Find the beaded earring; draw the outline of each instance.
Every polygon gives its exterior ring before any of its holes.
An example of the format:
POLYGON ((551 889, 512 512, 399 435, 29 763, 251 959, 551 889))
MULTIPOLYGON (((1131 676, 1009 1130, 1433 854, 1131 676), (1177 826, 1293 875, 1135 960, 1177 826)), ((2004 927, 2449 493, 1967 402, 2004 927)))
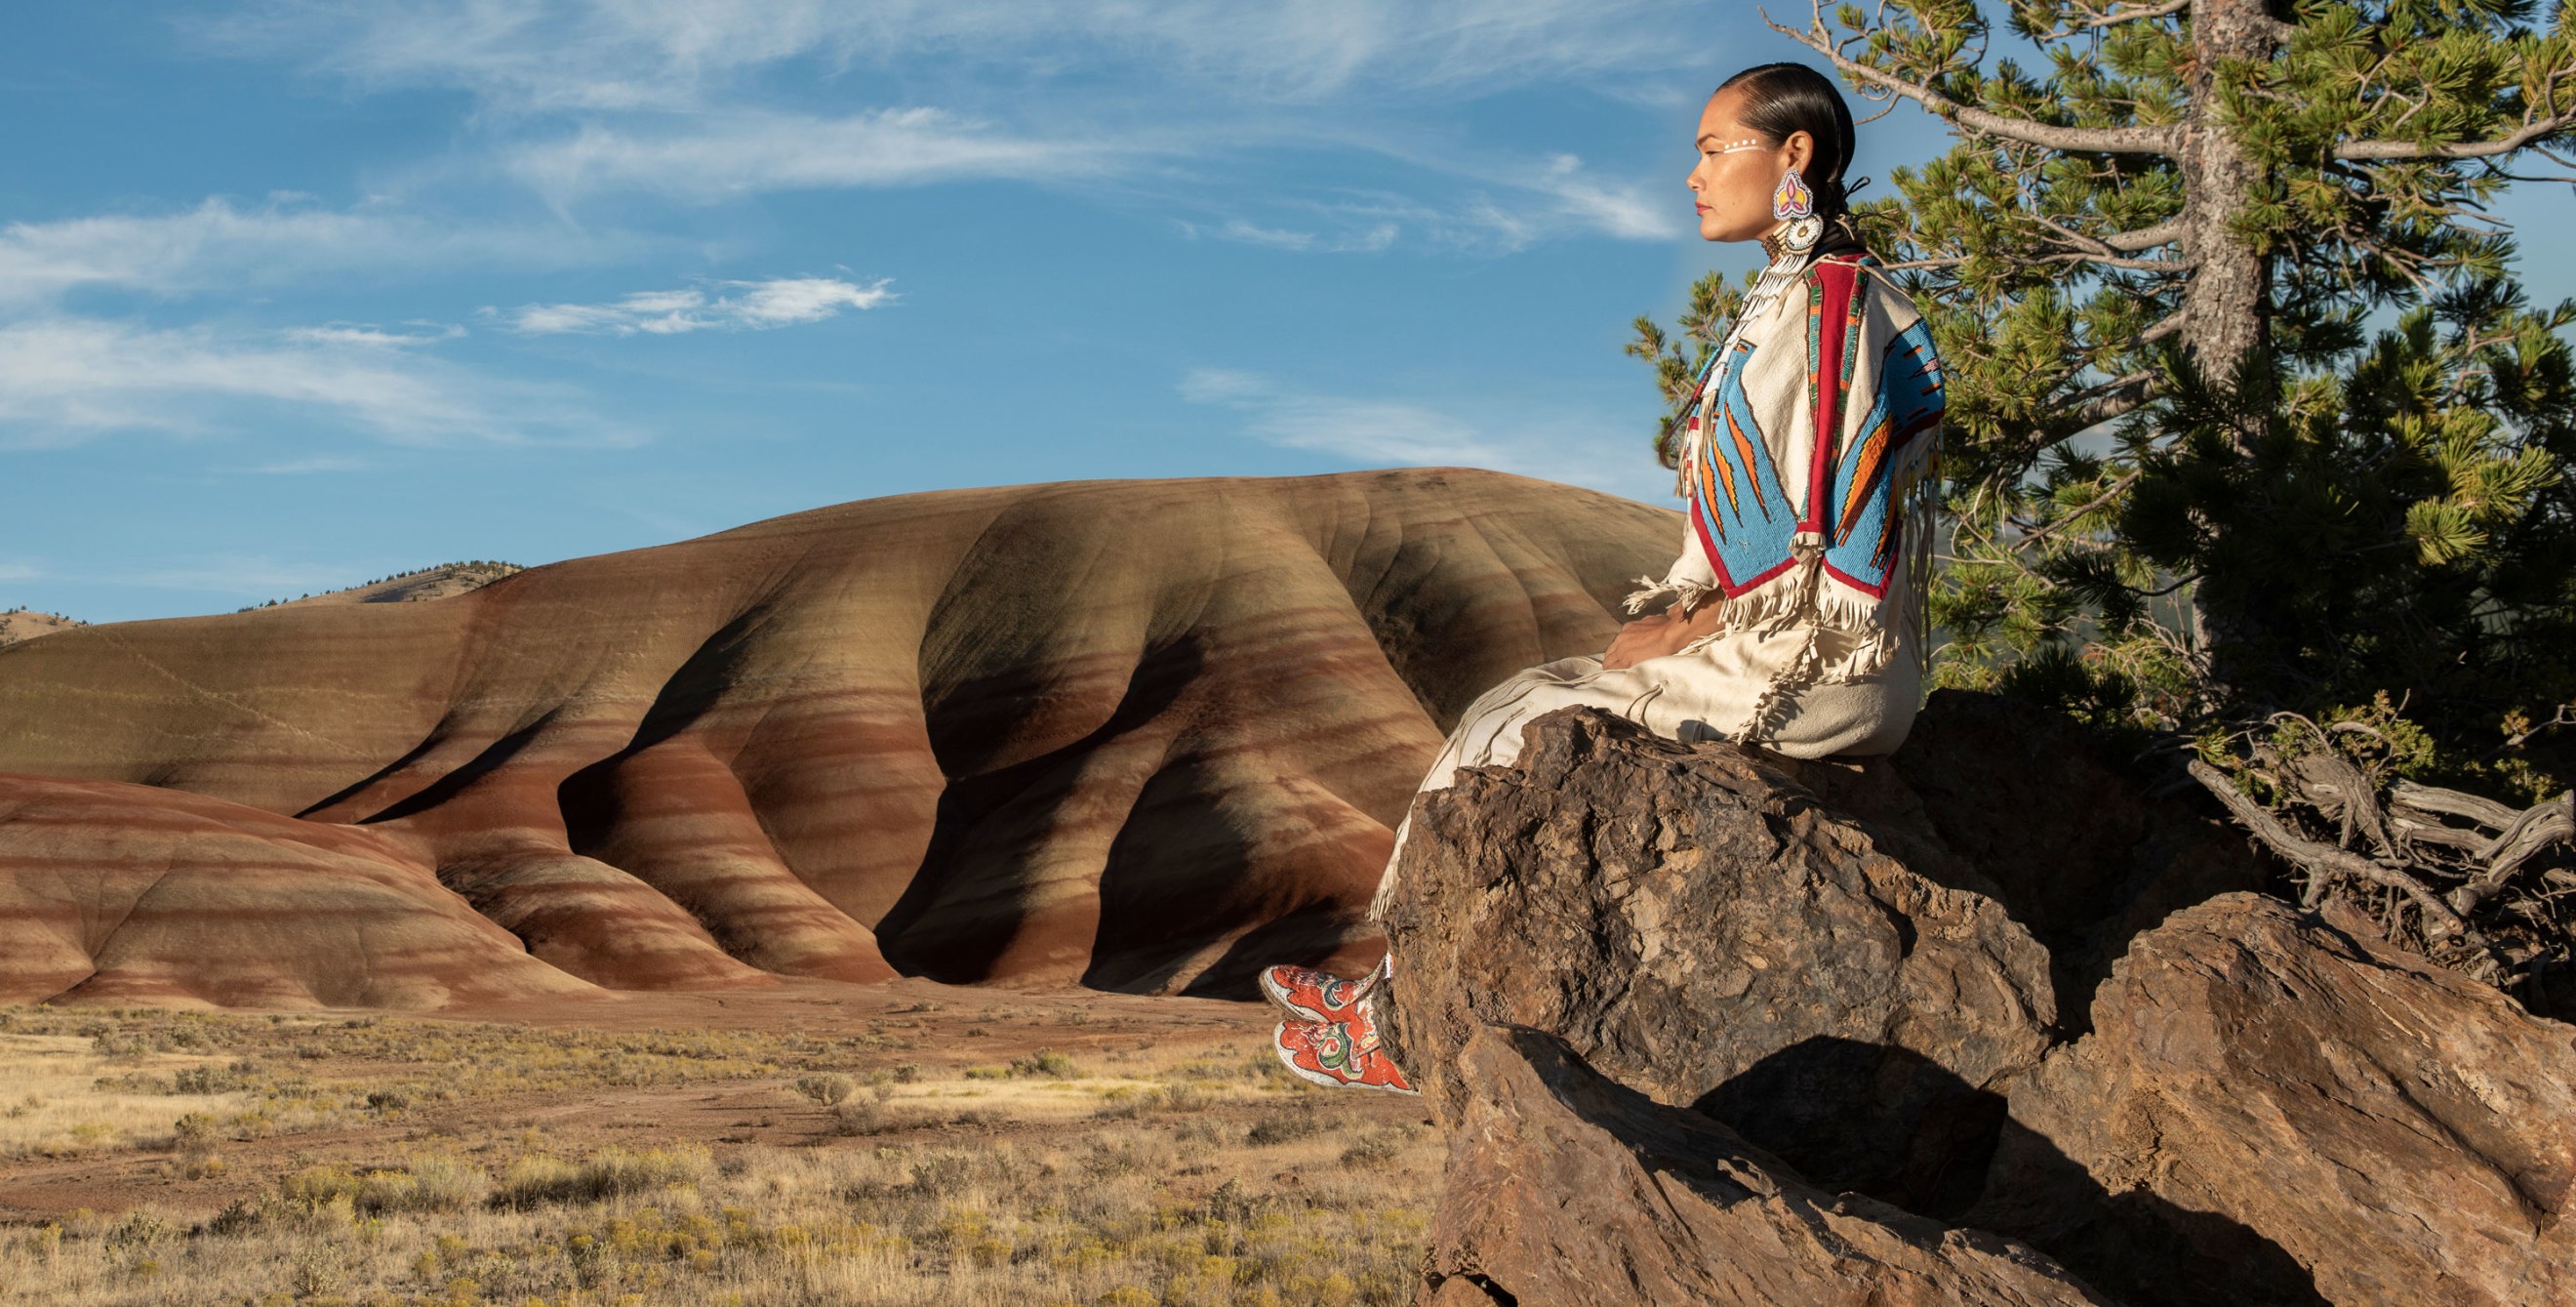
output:
POLYGON ((1793 167, 1785 172, 1774 194, 1774 217, 1788 225, 1781 233, 1782 244, 1791 251, 1801 253, 1813 248, 1823 233, 1823 221, 1815 216, 1813 194, 1799 170, 1793 167))

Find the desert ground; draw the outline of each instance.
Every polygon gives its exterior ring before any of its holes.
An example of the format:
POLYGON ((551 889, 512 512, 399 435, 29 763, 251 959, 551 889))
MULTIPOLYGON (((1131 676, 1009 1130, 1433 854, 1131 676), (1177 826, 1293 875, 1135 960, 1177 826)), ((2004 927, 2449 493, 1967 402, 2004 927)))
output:
POLYGON ((1394 1303, 1412 1296, 1442 1153, 1418 1098, 1309 1088, 1276 1065, 1265 1044, 1275 1014, 1259 1004, 1069 991, 955 987, 910 979, 871 987, 802 979, 751 992, 627 995, 426 1017, 355 1011, 263 1013, 43 1007, 0 1007, 0 1303, 163 1304, 1232 1304, 1394 1303))

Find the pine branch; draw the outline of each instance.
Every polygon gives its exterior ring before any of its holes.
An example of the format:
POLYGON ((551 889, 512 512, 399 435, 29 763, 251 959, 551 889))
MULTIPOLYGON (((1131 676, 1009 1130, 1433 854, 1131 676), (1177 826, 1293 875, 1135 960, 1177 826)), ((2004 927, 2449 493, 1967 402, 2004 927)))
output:
POLYGON ((2173 274, 2189 272, 2197 266, 2196 261, 2172 259, 2146 259, 2080 252, 2042 256, 2034 261, 2040 263, 2083 263, 2126 270, 2173 274))
POLYGON ((2166 17, 2181 13, 2190 7, 2191 0, 2170 0, 2163 4, 2147 6, 2129 6, 2115 5, 2108 12, 2093 10, 2086 5, 2088 17, 2079 27, 2086 29, 2098 29, 2131 22, 2166 17))
POLYGON ((2026 531, 2015 547, 2025 549, 2033 547, 2077 524, 2086 516, 2108 505, 2142 475, 2142 469, 2133 469, 2115 480, 2095 498, 2080 506, 2062 513, 2056 521, 2026 531))
POLYGON ((2178 217, 2153 226, 2115 234, 2100 238, 2100 244, 2111 250, 2123 252, 2134 252, 2180 241, 2185 231, 2183 222, 2178 217))
POLYGON ((2045 43, 2128 23, 2170 17, 2188 10, 2191 0, 2166 0, 2165 3, 2149 5, 2125 5, 2116 3, 2106 10, 2087 3, 2077 4, 2082 16, 2048 32, 2032 34, 2033 41, 2045 43))
POLYGON ((1848 57, 1831 37, 1823 19, 1822 0, 1813 0, 1814 16, 1811 28, 1803 31, 1771 20, 1766 11, 1760 11, 1767 26, 1829 59, 1842 72, 1877 89, 1875 97, 1898 96, 1913 100, 1954 125, 1977 133, 2053 150, 2077 153, 2172 155, 2180 143, 2179 127, 2080 128, 2048 124, 1967 105, 1931 86, 1898 76, 1848 57))
POLYGON ((2161 387, 2151 378, 2141 380, 2133 376, 2119 381, 2130 389, 2101 395, 2078 405, 2066 420, 2070 427, 2064 436, 2048 443, 2052 445, 2106 422, 2113 421, 2139 409, 2161 395, 2161 387))
POLYGON ((2342 160, 2376 161, 2470 160, 2513 153, 2576 126, 2576 109, 2561 114, 2528 122, 2522 129, 2502 138, 2487 141, 2429 144, 2391 140, 2365 140, 2340 142, 2333 151, 2334 157, 2342 160))

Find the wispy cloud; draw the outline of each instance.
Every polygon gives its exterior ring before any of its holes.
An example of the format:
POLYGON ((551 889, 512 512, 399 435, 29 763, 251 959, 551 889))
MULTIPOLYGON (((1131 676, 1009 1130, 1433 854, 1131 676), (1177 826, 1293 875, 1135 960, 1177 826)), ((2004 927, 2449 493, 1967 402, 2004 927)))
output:
POLYGON ((1243 415, 1245 433, 1266 443, 1323 454, 1355 466, 1457 465, 1479 467, 1577 484, 1652 501, 1666 495, 1670 476, 1653 468, 1637 440, 1623 438, 1586 419, 1559 420, 1483 403, 1497 411, 1474 422, 1444 408, 1400 400, 1371 399, 1304 392, 1257 373, 1203 368, 1186 372, 1177 389, 1184 400, 1227 408, 1243 415))
POLYGON ((312 71, 367 89, 428 86, 469 91, 491 166, 569 215, 592 201, 639 194, 709 204, 777 191, 906 187, 991 178, 1108 195, 1160 207, 1193 235, 1317 253, 1374 251, 1400 243, 1499 253, 1566 236, 1676 239, 1688 209, 1676 178, 1661 199, 1564 155, 1465 150, 1426 123, 1424 111, 1547 84, 1633 94, 1640 83, 1694 77, 1717 54, 1676 34, 1708 19, 1688 0, 1323 0, 1266 8, 1216 0, 1034 4, 1024 0, 691 0, 441 0, 383 8, 275 0, 205 26, 221 45, 302 60, 312 71), (1298 194, 1329 209, 1345 203, 1291 177, 1313 150, 1401 162, 1413 177, 1337 220, 1297 221, 1298 194), (819 101, 873 106, 839 113, 803 108, 819 101))
POLYGON ((1552 202, 1553 215, 1574 225, 1623 239, 1660 240, 1677 238, 1686 232, 1680 215, 1688 210, 1689 195, 1676 176, 1659 197, 1640 185, 1603 180, 1586 172, 1578 156, 1558 153, 1529 175, 1516 179, 1516 184, 1552 202))
POLYGON ((1248 414, 1247 430, 1258 438, 1287 447, 1332 454, 1372 465, 1450 463, 1497 467, 1512 460, 1505 450, 1464 422, 1435 410, 1407 403, 1352 399, 1289 392, 1256 373, 1200 368, 1185 375, 1178 390, 1186 401, 1222 405, 1248 414))
POLYGON ((621 233, 433 221, 425 215, 327 209, 297 197, 281 196, 247 209, 217 196, 190 209, 158 214, 103 214, 46 223, 12 223, 0 228, 0 306, 55 302, 74 289, 103 288, 169 295, 254 288, 353 272, 370 275, 467 265, 490 269, 561 267, 631 259, 653 247, 650 241, 621 233))
POLYGON ((643 192, 704 201, 761 192, 798 189, 894 187, 979 178, 1044 178, 1059 182, 1109 175, 1143 152, 1132 146, 1016 134, 936 109, 905 107, 834 118, 763 112, 695 116, 678 125, 660 121, 618 127, 590 123, 566 137, 511 146, 502 159, 504 170, 559 205, 601 192, 643 192))
POLYGON ((1264 226, 1239 218, 1212 225, 1179 220, 1178 227, 1192 239, 1215 239, 1298 252, 1380 252, 1395 244, 1403 230, 1396 222, 1379 221, 1362 225, 1343 223, 1343 230, 1333 233, 1264 226))
POLYGON ((1229 216, 1212 222, 1178 221, 1181 231, 1195 239, 1217 239, 1308 253, 1375 253, 1403 243, 1483 254, 1509 253, 1546 240, 1592 235, 1628 240, 1671 240, 1683 236, 1690 195, 1677 181, 1660 197, 1648 187, 1606 179, 1587 169, 1578 157, 1561 153, 1530 164, 1476 157, 1418 161, 1413 150, 1382 142, 1379 151, 1448 175, 1449 198, 1439 204, 1389 192, 1346 194, 1325 199, 1276 201, 1270 206, 1276 217, 1229 216))
POLYGON ((553 386, 497 380, 425 356, 372 343, 292 338, 283 333, 201 327, 158 329, 88 318, 52 315, 0 325, 0 446, 47 447, 75 444, 102 433, 131 430, 191 434, 220 430, 252 419, 270 405, 324 412, 375 438, 403 444, 438 445, 473 442, 632 445, 634 437, 593 417, 578 396, 553 386))
POLYGON ((521 334, 669 335, 708 330, 762 330, 827 320, 847 309, 868 310, 896 298, 885 280, 864 284, 829 278, 804 277, 715 283, 731 293, 710 294, 702 289, 639 292, 608 303, 527 305, 511 311, 485 310, 503 319, 508 330, 521 334))
POLYGON ((283 460, 238 468, 220 468, 214 470, 246 473, 256 475, 301 475, 314 473, 363 470, 372 465, 366 460, 344 455, 319 455, 310 457, 283 460))
POLYGON ((1320 0, 1250 7, 1230 0, 1128 0, 1043 4, 1020 0, 611 0, 441 0, 397 6, 352 6, 318 0, 277 0, 203 25, 214 40, 243 50, 297 55, 322 72, 365 86, 454 86, 471 90, 494 113, 696 110, 736 89, 754 72, 800 59, 824 76, 937 62, 1012 67, 1024 82, 1078 68, 1134 67, 1237 100, 1308 101, 1357 92, 1377 96, 1480 95, 1544 80, 1593 77, 1696 64, 1709 56, 1685 34, 1706 21, 1703 7, 1680 0, 1320 0))
POLYGON ((409 331, 391 331, 377 326, 337 323, 316 327, 297 327, 285 329, 280 334, 283 339, 302 344, 329 346, 353 346, 383 349, 399 349, 426 346, 462 337, 468 333, 461 325, 421 322, 403 324, 416 329, 409 331))

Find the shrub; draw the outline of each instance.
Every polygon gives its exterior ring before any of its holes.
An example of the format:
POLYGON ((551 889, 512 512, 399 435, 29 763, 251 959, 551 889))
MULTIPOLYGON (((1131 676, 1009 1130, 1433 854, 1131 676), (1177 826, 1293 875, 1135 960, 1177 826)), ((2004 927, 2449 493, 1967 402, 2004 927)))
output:
POLYGON ((110 1249, 142 1248, 164 1241, 175 1233, 164 1219, 148 1209, 136 1208, 103 1234, 102 1242, 110 1249))
POLYGON ((805 1097, 826 1106, 839 1105, 851 1097, 857 1086, 850 1076, 837 1073, 821 1073, 802 1076, 795 1083, 795 1090, 805 1097))
POLYGON ((259 1068, 249 1060, 238 1060, 227 1066, 201 1065, 181 1069, 172 1076, 170 1092, 183 1095, 209 1095, 235 1092, 253 1087, 259 1068))
POLYGON ((1058 1079, 1071 1079, 1079 1074, 1070 1055, 1043 1048, 1028 1056, 1014 1060, 1009 1064, 1013 1074, 1031 1076, 1045 1076, 1058 1079))
POLYGON ((615 1147, 604 1148, 577 1165, 546 1156, 524 1157, 510 1165, 490 1201, 496 1207, 522 1210, 545 1203, 595 1202, 672 1188, 693 1189, 708 1177, 712 1160, 702 1147, 683 1146, 639 1151, 615 1147))
POLYGON ((852 1098, 839 1103, 834 1108, 833 1134, 843 1136, 870 1136, 895 1127, 880 1098, 852 1098))
POLYGON ((354 1202, 360 1186, 358 1178, 345 1167, 333 1165, 309 1167, 291 1174, 280 1182, 280 1195, 287 1202, 308 1210, 317 1209, 339 1200, 354 1202))
POLYGON ((461 1211, 483 1203, 491 1189, 491 1178, 482 1169, 455 1158, 432 1156, 417 1159, 401 1170, 372 1171, 362 1176, 354 1200, 357 1210, 369 1214, 461 1211))
POLYGON ((1288 1143, 1314 1136, 1340 1124, 1339 1120, 1317 1112, 1288 1109, 1269 1112, 1256 1121, 1247 1134, 1247 1143, 1257 1146, 1270 1146, 1288 1143))
POLYGON ((1354 1142, 1343 1151, 1340 1160, 1343 1165, 1380 1165, 1391 1161, 1398 1155, 1399 1143, 1395 1137, 1382 1132, 1369 1132, 1354 1142))
POLYGON ((945 1197, 960 1192, 973 1180, 977 1161, 972 1154, 953 1151, 941 1151, 927 1154, 915 1160, 908 1189, 916 1197, 945 1197))

